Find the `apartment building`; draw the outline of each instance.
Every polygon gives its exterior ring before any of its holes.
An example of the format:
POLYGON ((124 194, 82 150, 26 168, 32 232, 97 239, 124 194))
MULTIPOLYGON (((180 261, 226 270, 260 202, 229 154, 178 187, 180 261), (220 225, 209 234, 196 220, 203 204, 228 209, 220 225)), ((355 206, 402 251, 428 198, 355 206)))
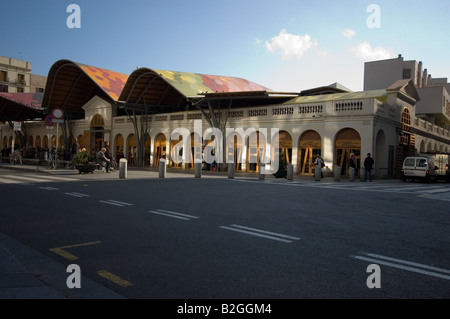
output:
POLYGON ((46 81, 47 76, 35 75, 31 73, 31 62, 0 56, 0 92, 15 93, 43 93, 45 89, 46 81))

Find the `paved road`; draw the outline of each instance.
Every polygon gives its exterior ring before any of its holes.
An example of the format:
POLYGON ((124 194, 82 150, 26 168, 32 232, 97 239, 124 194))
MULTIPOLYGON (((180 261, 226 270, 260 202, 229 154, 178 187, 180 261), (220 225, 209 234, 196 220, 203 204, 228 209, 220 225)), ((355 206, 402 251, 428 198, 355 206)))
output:
MULTIPOLYGON (((303 298, 449 298, 450 275, 448 197, 450 189, 448 184, 403 183, 398 181, 380 181, 369 183, 324 180, 319 183, 307 178, 290 181, 269 178, 263 181, 248 176, 230 180, 220 176, 197 179, 183 173, 164 180, 157 178, 155 172, 138 173, 135 178, 121 180, 111 174, 98 175, 56 174, 38 175, 33 172, 12 173, 2 169, 0 191, 9 199, 0 214, 0 232, 66 267, 70 263, 78 263, 87 279, 116 295, 128 298, 179 298, 183 299, 240 298, 296 299, 303 298), (367 266, 374 263, 381 267, 381 289, 368 289, 366 282, 368 277, 367 266), (14 207, 19 207, 17 215, 8 213, 14 207)), ((71 297, 68 289, 60 284, 57 290, 62 296, 71 297)))

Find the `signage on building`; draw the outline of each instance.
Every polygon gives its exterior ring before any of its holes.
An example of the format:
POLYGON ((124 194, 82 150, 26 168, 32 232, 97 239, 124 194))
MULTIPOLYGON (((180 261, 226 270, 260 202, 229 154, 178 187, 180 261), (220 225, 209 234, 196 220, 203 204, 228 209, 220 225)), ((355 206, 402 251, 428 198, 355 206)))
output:
POLYGON ((55 108, 53 109, 52 110, 52 118, 55 119, 62 119, 64 117, 64 113, 62 109, 60 108, 55 108))
POLYGON ((21 128, 22 122, 13 122, 14 124, 14 131, 21 131, 21 128))

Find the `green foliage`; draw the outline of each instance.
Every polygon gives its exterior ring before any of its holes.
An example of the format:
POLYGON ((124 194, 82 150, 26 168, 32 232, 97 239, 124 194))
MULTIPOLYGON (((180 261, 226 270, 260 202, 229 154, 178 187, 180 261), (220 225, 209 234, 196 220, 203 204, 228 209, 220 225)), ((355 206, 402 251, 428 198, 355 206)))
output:
POLYGON ((91 156, 90 152, 86 150, 78 152, 74 155, 73 162, 74 165, 79 164, 87 164, 90 162, 91 156))

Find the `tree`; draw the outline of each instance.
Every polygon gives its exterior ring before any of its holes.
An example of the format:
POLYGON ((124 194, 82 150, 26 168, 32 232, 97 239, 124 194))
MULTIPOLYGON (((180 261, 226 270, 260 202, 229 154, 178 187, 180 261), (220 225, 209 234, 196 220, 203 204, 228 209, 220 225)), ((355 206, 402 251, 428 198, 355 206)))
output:
POLYGON ((222 133, 222 140, 218 142, 221 143, 222 149, 221 156, 222 154, 222 163, 218 163, 218 171, 225 170, 227 166, 226 155, 226 125, 230 114, 230 110, 232 105, 232 100, 229 100, 228 105, 227 105, 220 100, 215 100, 204 98, 194 102, 191 101, 194 106, 199 109, 202 115, 212 128, 218 128, 222 133))

